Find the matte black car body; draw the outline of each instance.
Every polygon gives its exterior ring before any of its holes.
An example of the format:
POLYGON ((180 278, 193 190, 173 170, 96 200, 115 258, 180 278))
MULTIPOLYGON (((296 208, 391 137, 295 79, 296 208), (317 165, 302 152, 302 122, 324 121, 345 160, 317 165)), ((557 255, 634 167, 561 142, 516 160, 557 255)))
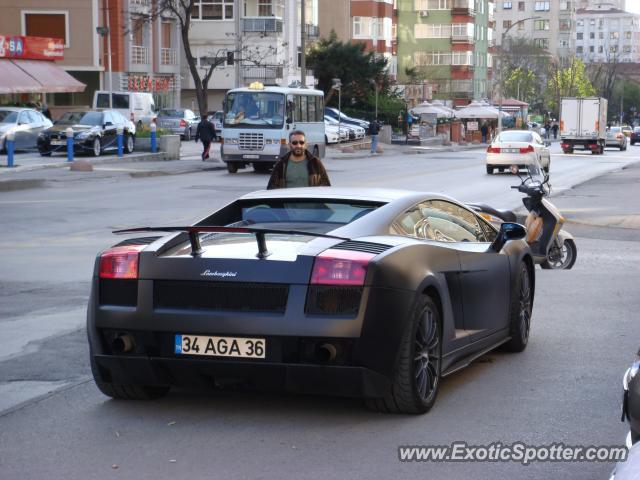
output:
POLYGON ((636 361, 626 370, 623 380, 623 391, 622 414, 622 420, 629 422, 630 431, 627 441, 628 446, 637 443, 640 439, 640 374, 640 351, 638 351, 636 361))
POLYGON ((123 130, 123 149, 125 153, 132 153, 135 145, 135 125, 116 110, 78 111, 66 112, 56 121, 52 127, 42 132, 38 138, 38 149, 41 155, 49 155, 56 152, 66 152, 66 129, 72 127, 74 135, 74 152, 77 153, 98 156, 103 152, 117 150, 117 130, 120 126, 123 130), (92 114, 99 120, 94 123, 88 124, 79 121, 87 114, 92 114))
MULTIPOLYGON (((395 234, 393 224, 398 218, 426 200, 440 201, 473 212, 448 197, 424 193, 388 190, 323 188, 269 190, 249 194, 198 222, 197 226, 231 224, 239 202, 310 199, 358 202, 372 207, 364 215, 327 233, 349 239, 312 238, 302 242, 294 260, 279 261, 277 248, 273 245, 273 257, 257 260, 255 241, 247 245, 252 255, 242 259, 165 255, 189 244, 185 234, 128 241, 148 244, 139 254, 139 280, 106 282, 98 277, 100 255, 96 261, 88 310, 88 333, 95 379, 119 385, 163 386, 200 383, 205 385, 239 379, 263 387, 299 392, 378 398, 385 396, 391 389, 401 344, 417 302, 425 294, 435 301, 441 320, 441 372, 443 376, 463 367, 483 353, 511 339, 509 312, 518 269, 525 265, 533 292, 535 275, 528 245, 522 240, 509 241, 498 251, 492 250, 491 242, 442 242, 395 234), (354 309, 318 305, 318 287, 309 284, 315 257, 330 248, 376 253, 367 267, 364 285, 357 293, 354 309), (173 338, 176 333, 266 338, 268 350, 265 360, 175 356, 173 338), (132 336, 136 346, 127 353, 116 353, 113 342, 123 334, 132 336), (317 355, 317 347, 327 341, 336 346, 337 354, 331 362, 317 355), (206 276, 206 272, 222 272, 216 277, 206 276), (203 301, 203 296, 220 300, 203 301)), ((490 230, 487 235, 498 236, 498 231, 482 220, 490 230)))

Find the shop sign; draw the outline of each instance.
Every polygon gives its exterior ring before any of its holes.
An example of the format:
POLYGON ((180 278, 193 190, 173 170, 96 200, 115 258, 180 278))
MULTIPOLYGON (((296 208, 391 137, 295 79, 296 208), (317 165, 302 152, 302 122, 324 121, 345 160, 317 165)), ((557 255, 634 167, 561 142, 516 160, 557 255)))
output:
POLYGON ((64 40, 51 38, 24 36, 8 36, 0 35, 0 58, 22 59, 43 60, 64 60, 64 40))

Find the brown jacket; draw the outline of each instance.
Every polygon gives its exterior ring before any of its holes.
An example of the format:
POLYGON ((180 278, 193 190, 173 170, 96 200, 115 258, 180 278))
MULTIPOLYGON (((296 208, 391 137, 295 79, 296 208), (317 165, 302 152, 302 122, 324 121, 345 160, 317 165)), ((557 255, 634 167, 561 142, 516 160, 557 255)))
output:
MULTIPOLYGON (((309 151, 305 150, 305 154, 308 161, 307 165, 309 174, 309 186, 331 186, 327 173, 320 159, 312 155, 309 151)), ((286 172, 291 152, 288 152, 275 164, 266 189, 286 188, 286 172)))

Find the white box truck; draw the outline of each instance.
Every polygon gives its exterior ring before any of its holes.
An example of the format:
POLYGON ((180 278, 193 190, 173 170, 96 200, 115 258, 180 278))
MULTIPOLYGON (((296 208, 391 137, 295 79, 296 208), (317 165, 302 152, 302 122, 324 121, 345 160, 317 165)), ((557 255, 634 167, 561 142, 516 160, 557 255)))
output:
POLYGON ((574 98, 561 98, 560 117, 560 127, 561 147, 564 153, 572 153, 576 149, 589 150, 594 154, 600 154, 604 153, 606 138, 607 115, 608 103, 607 99, 596 97, 574 98))

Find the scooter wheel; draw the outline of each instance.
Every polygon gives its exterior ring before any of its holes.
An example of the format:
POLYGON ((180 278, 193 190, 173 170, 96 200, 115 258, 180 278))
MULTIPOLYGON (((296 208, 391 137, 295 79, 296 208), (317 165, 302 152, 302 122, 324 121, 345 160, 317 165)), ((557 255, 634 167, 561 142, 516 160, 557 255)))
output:
POLYGON ((548 258, 540 264, 542 269, 571 269, 575 263, 577 256, 577 248, 573 240, 566 240, 561 251, 559 257, 550 259, 548 258))

